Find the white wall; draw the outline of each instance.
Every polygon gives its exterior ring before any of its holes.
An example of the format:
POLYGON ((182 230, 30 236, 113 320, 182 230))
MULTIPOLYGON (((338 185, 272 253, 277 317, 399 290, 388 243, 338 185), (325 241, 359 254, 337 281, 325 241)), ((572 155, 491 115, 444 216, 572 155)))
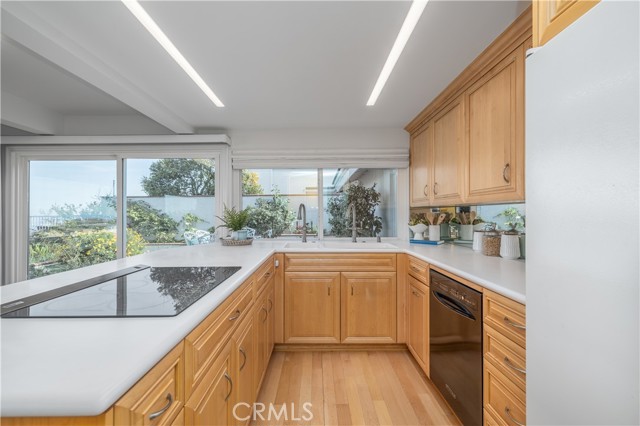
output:
POLYGON ((639 232, 640 58, 639 3, 605 0, 527 59, 527 145, 526 149, 527 169, 527 354, 527 423, 539 425, 640 424, 639 232))
POLYGON ((382 128, 378 129, 372 128, 354 129, 350 128, 334 129, 289 129, 267 130, 243 130, 229 131, 233 150, 257 150, 264 149, 285 150, 289 149, 294 150, 333 149, 339 150, 395 148, 409 149, 409 134, 401 128, 397 128, 382 128))
POLYGON ((94 135, 98 136, 105 135, 169 135, 174 133, 163 126, 143 115, 123 115, 103 116, 105 115, 93 116, 65 116, 63 122, 63 130, 61 134, 66 135, 94 135))

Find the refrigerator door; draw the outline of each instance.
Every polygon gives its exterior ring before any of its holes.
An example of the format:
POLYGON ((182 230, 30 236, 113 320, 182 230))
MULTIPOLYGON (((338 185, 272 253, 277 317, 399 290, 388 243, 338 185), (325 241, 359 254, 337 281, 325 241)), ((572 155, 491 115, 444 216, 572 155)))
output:
POLYGON ((527 306, 527 420, 529 424, 640 424, 639 366, 640 362, 639 337, 639 146, 640 62, 639 5, 637 1, 608 1, 604 0, 526 60, 527 306))

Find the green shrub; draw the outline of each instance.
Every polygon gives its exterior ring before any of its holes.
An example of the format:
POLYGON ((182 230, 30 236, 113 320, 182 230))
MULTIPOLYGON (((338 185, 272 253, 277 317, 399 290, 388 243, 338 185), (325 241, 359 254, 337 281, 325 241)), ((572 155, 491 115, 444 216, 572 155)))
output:
POLYGON ((163 212, 154 208, 147 202, 140 200, 128 201, 127 206, 127 227, 132 229, 139 233, 146 242, 153 243, 169 243, 176 242, 176 238, 179 223, 163 212))
POLYGON ((358 235, 367 237, 374 236, 382 231, 382 218, 375 215, 375 211, 380 202, 381 194, 375 190, 376 183, 370 189, 358 183, 353 183, 343 192, 335 195, 331 197, 327 204, 327 211, 329 215, 329 223, 331 227, 330 235, 340 237, 352 236, 352 222, 351 215, 347 216, 347 209, 350 204, 354 203, 356 209, 357 231, 358 235))
POLYGON ((271 199, 260 198, 256 200, 255 205, 250 208, 248 226, 256 230, 256 234, 263 237, 274 238, 281 235, 290 228, 295 218, 295 214, 288 209, 288 199, 281 196, 277 187, 273 187, 273 195, 271 199))

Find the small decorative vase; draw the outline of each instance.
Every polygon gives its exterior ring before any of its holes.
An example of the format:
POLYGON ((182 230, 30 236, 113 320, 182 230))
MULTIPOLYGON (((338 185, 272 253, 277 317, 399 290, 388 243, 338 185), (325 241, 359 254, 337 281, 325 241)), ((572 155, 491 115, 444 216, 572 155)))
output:
POLYGON ((439 241, 440 239, 440 234, 441 226, 439 225, 430 225, 429 228, 429 237, 428 235, 429 240, 434 241, 439 241))
POLYGON ((517 233, 510 233, 506 232, 501 236, 500 249, 500 256, 505 259, 514 260, 520 258, 520 240, 517 233))
POLYGON ((482 245, 483 241, 484 231, 476 230, 473 235, 473 240, 472 249, 475 251, 482 251, 482 245))
POLYGON ((424 237, 423 233, 428 229, 426 225, 420 223, 415 225, 409 226, 410 230, 414 233, 413 239, 418 240, 424 240, 424 237))

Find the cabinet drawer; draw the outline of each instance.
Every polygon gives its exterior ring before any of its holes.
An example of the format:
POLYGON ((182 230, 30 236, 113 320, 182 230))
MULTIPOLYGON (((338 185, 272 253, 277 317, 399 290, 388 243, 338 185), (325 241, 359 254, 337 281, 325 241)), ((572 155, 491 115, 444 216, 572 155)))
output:
POLYGON ((315 253, 312 255, 306 254, 290 253, 285 255, 285 272, 335 271, 373 272, 392 271, 396 271, 396 253, 362 253, 358 254, 342 253, 315 253))
POLYGON ((185 385, 187 398, 202 379, 205 373, 214 361, 218 353, 223 348, 233 331, 249 313, 252 305, 253 285, 245 283, 228 299, 188 335, 185 339, 185 385))
POLYGON ((273 258, 270 258, 262 264, 254 275, 254 293, 256 297, 263 291, 269 281, 275 274, 275 270, 273 258))
POLYGON ((498 420, 494 417, 485 409, 484 411, 483 409, 483 426, 503 426, 506 424, 503 422, 498 420))
POLYGON ((484 408, 493 417, 500 420, 506 424, 516 426, 526 423, 525 392, 512 383, 506 376, 501 373, 489 362, 485 361, 484 382, 484 408))
POLYGON ((526 349, 526 335, 525 306, 490 291, 484 291, 484 323, 490 326, 522 347, 526 349))
POLYGON ((411 276, 425 284, 429 285, 429 265, 425 262, 412 256, 408 256, 408 272, 411 276))
POLYGON ((524 391, 526 388, 526 360, 525 349, 518 345, 488 326, 484 326, 484 359, 490 362, 518 386, 524 391))
POLYGON ((170 425, 181 410, 184 404, 185 397, 183 381, 183 370, 184 366, 183 353, 183 343, 181 342, 155 366, 114 405, 114 421, 116 425, 170 425))

